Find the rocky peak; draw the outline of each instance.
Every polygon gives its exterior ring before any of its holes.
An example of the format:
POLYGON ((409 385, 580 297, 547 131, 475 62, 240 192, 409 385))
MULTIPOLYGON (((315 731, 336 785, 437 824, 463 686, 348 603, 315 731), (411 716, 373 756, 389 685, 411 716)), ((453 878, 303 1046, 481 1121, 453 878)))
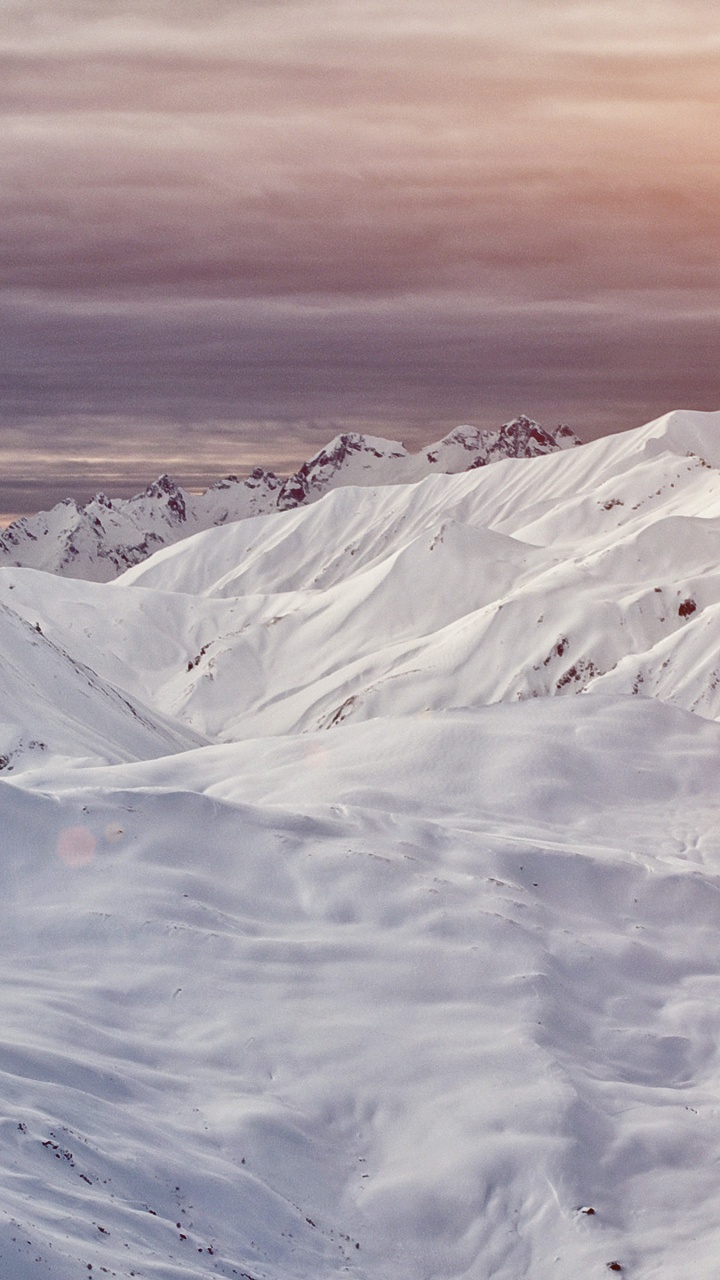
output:
POLYGON ((350 432, 338 435, 326 446, 301 466, 297 472, 286 480, 280 490, 277 501, 278 509, 284 510, 303 504, 320 488, 326 489, 337 473, 356 456, 366 455, 368 460, 406 457, 405 450, 396 442, 381 440, 358 433, 350 432))
POLYGON ((186 496, 183 491, 172 479, 169 475, 163 474, 145 490, 142 496, 155 499, 165 499, 168 511, 179 521, 184 522, 187 517, 187 509, 186 496))

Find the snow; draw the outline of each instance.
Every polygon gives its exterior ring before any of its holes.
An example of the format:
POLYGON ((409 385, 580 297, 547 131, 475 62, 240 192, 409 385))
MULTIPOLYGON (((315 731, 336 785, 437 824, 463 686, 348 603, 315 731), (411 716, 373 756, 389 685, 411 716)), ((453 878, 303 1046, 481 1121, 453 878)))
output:
POLYGON ((604 1276, 612 1263, 637 1280, 712 1278, 720 1268, 720 1108, 720 705, 717 701, 720 415, 678 414, 589 446, 396 485, 341 486, 314 503, 194 534, 107 584, 12 567, 0 571, 0 637, 5 657, 0 772, 1 1074, 0 1273, 17 1280, 103 1274, 173 1280, 242 1276, 258 1280, 487 1280, 604 1276))

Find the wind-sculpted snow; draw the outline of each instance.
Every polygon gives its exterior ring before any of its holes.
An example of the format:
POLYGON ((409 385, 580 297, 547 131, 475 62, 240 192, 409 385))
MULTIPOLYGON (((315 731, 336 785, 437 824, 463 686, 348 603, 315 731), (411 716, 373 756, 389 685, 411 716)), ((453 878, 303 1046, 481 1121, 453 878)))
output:
POLYGON ((0 1132, 0 1274, 16 1280, 106 1275, 161 1280, 243 1277, 247 1280, 552 1280, 623 1273, 634 1280, 713 1280, 720 1269, 720 1118, 720 698, 720 415, 675 414, 634 432, 571 450, 388 486, 339 487, 315 503, 197 533, 105 585, 17 567, 0 570, 0 635, 4 652, 0 793, 0 1132))
POLYGON ((165 761, 78 770, 49 766, 4 787, 2 928, 4 1145, 0 1254, 8 1275, 68 1280, 90 1265, 124 1276, 318 1278, 346 1274, 360 1278, 603 1276, 610 1261, 636 1276, 711 1277, 720 1256, 717 1189, 720 986, 717 793, 720 728, 648 700, 586 698, 378 721, 333 733, 207 748, 165 761), (88 830, 98 851, 81 866, 57 856, 64 830, 88 830))

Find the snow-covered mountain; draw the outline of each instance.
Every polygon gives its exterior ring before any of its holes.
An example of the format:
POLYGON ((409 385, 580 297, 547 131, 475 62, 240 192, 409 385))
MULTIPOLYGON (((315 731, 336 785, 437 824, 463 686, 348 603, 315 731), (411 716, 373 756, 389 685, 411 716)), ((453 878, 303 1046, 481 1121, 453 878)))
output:
POLYGON ((566 425, 562 424, 554 430, 547 430, 523 414, 494 432, 469 426, 459 426, 438 442, 412 455, 398 442, 352 433, 338 436, 305 464, 283 484, 277 497, 277 508, 284 510, 313 501, 338 486, 414 483, 436 472, 451 474, 472 469, 510 457, 521 458, 532 457, 579 445, 580 441, 566 425))
POLYGON ((15 521, 0 536, 0 564, 37 568, 75 578, 106 582, 163 547, 199 531, 276 510, 285 510, 315 501, 338 486, 412 483, 435 471, 452 473, 486 465, 506 457, 530 457, 578 445, 579 441, 566 425, 549 432, 523 415, 494 432, 462 426, 418 454, 409 454, 402 444, 351 432, 337 437, 301 467, 297 473, 283 481, 273 473, 257 467, 246 480, 229 475, 198 496, 184 491, 165 474, 136 497, 124 500, 100 494, 84 506, 68 499, 49 511, 15 521))
POLYGON ((320 500, 208 529, 164 549, 108 584, 18 567, 0 569, 0 642, 4 656, 0 738, 0 1130, 0 1273, 17 1280, 103 1274, 161 1280, 244 1277, 251 1280, 547 1280, 621 1272, 634 1280, 713 1280, 720 1270, 717 1170, 720 1148, 720 415, 676 412, 629 433, 547 455, 327 492, 320 500))

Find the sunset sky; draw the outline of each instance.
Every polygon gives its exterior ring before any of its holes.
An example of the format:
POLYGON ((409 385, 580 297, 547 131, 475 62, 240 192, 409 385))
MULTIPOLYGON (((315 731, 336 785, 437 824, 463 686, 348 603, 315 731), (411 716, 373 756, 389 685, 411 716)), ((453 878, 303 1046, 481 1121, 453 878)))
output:
POLYGON ((720 16, 711 0, 586 0, 126 0, 0 0, 0 326, 0 512, 32 511, 69 495, 84 499, 98 489, 130 495, 165 469, 190 486, 264 462, 287 471, 340 430, 363 430, 420 446, 462 422, 492 427, 523 411, 550 426, 566 421, 584 438, 638 425, 673 407, 720 409, 720 16))

